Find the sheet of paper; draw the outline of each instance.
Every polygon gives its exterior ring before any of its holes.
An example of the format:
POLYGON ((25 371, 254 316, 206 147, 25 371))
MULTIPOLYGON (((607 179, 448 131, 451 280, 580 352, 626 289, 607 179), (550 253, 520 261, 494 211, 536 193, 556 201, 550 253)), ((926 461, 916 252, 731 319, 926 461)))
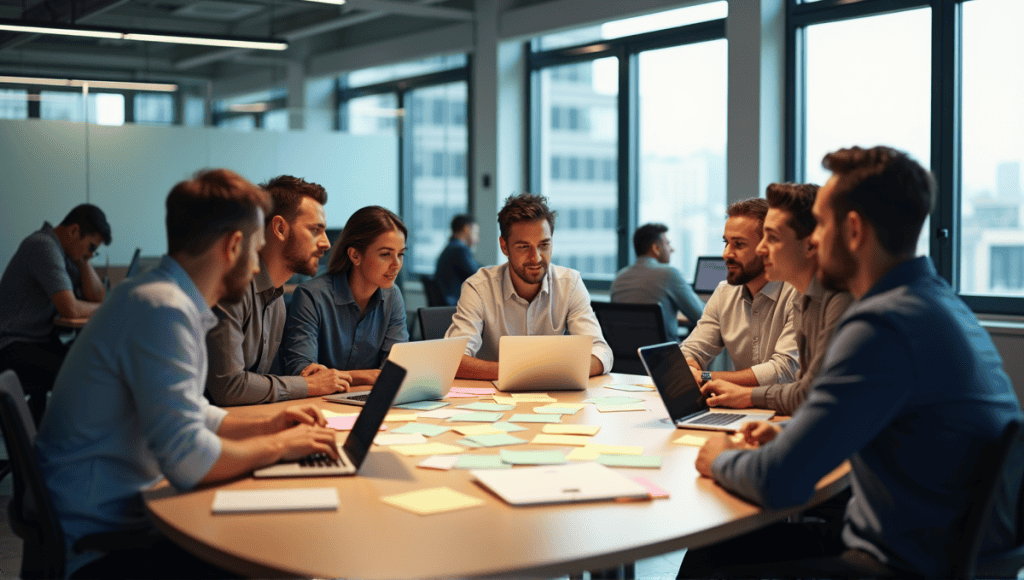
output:
POLYGON ((505 431, 496 428, 492 425, 486 424, 481 425, 461 425, 451 428, 456 432, 465 436, 488 434, 496 434, 505 433, 505 431))
POLYGON ((600 430, 600 426, 596 425, 566 424, 545 424, 542 429, 543 433, 555 434, 578 435, 594 435, 600 430))
POLYGON ((702 447, 706 443, 707 439, 706 437, 688 434, 686 434, 675 440, 674 439, 673 443, 692 446, 698 447, 702 447))
POLYGON ((382 502, 422 515, 427 515, 483 505, 483 500, 461 493, 446 487, 438 487, 415 491, 381 498, 382 502))
POLYGON ((418 423, 407 423, 392 430, 391 433, 396 434, 407 434, 418 433, 428 437, 433 437, 444 433, 448 431, 451 427, 430 424, 418 423))
MULTIPOLYGON (((327 419, 327 427, 340 431, 351 430, 358 415, 350 415, 348 416, 334 417, 327 419)), ((382 424, 379 430, 382 431, 387 430, 387 426, 382 424)))
POLYGON ((426 443, 426 439, 421 433, 408 433, 402 434, 387 433, 377 435, 374 440, 375 444, 380 446, 409 445, 426 443))
POLYGON ((647 455, 619 455, 599 454, 596 460, 599 463, 611 467, 655 468, 661 468, 662 460, 661 456, 647 455))
POLYGON ((459 414, 472 413, 472 411, 461 409, 448 408, 450 409, 440 409, 418 413, 419 417, 423 418, 442 419, 446 419, 459 414))
POLYGON ((510 464, 504 463, 499 455, 479 455, 466 454, 459 456, 459 460, 455 467, 457 469, 507 469, 512 467, 510 464))
POLYGON ((645 411, 647 410, 645 405, 641 403, 621 404, 610 404, 598 403, 596 406, 597 410, 601 412, 615 412, 638 411, 645 411))
POLYGON ((583 405, 579 404, 558 403, 535 407, 534 407, 532 412, 542 414, 566 414, 570 415, 575 413, 582 409, 583 405))
POLYGON ((514 423, 518 422, 533 423, 559 423, 561 420, 561 416, 556 414, 515 414, 507 420, 514 423))
POLYGON ((645 478, 640 476, 638 476, 629 478, 647 488, 652 499, 660 499, 669 497, 669 492, 668 492, 645 478))
POLYGON ((615 384, 611 385, 604 385, 604 388, 628 392, 649 392, 655 389, 653 385, 620 384, 619 384, 615 384))
POLYGON ((515 465, 548 465, 561 464, 565 463, 565 456, 562 452, 557 450, 543 451, 517 451, 502 449, 500 455, 503 462, 515 465))
POLYGON ((448 422, 479 422, 492 423, 502 419, 503 413, 501 412, 472 412, 456 415, 448 418, 448 422))
POLYGON ((395 445, 390 448, 407 456, 436 455, 452 454, 461 453, 464 449, 460 446, 433 442, 435 443, 425 443, 414 445, 395 445))
POLYGON ((589 451, 584 447, 580 447, 572 450, 566 457, 568 461, 595 461, 599 455, 599 453, 595 451, 589 451))
POLYGON ((336 510, 339 504, 339 500, 336 488, 297 488, 293 489, 235 490, 219 490, 215 492, 212 508, 212 513, 266 512, 276 511, 336 510))
POLYGON ((395 408, 420 411, 430 411, 447 406, 450 403, 442 401, 421 401, 417 402, 407 403, 395 406, 395 408))
POLYGON ((592 437, 580 435, 562 435, 542 433, 535 436, 531 443, 536 444, 544 444, 570 446, 581 446, 586 445, 592 442, 592 437))
POLYGON ((448 470, 454 468, 458 462, 460 455, 435 455, 425 459, 418 464, 418 467, 427 469, 444 470, 448 470))
POLYGON ((527 443, 526 440, 513 436, 507 433, 502 433, 498 434, 493 434, 473 435, 466 438, 483 447, 492 447, 508 445, 515 445, 527 443))
POLYGON ((417 413, 413 412, 390 411, 384 418, 384 422, 411 422, 416 421, 418 417, 417 413))
POLYGON ((585 450, 595 452, 599 454, 637 455, 641 455, 644 447, 638 446, 609 445, 603 444, 590 444, 584 447, 585 450))
POLYGON ((471 410, 474 411, 487 411, 491 412, 511 410, 515 408, 514 405, 506 405, 494 403, 476 402, 457 406, 458 408, 471 410))
POLYGON ((585 403, 603 404, 610 405, 621 405, 635 403, 642 403, 645 399, 629 396, 617 395, 615 396, 592 397, 584 400, 585 403))
POLYGON ((516 432, 526 430, 526 428, 518 425, 513 424, 509 422, 494 422, 491 426, 496 429, 506 432, 516 432))
POLYGON ((477 395, 489 395, 495 393, 495 389, 492 387, 451 387, 449 393, 453 392, 460 393, 465 393, 477 395))

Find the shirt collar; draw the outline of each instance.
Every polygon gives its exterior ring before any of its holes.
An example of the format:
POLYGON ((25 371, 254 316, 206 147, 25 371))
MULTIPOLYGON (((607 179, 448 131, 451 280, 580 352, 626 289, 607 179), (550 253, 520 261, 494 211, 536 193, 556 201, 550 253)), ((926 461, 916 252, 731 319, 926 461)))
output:
MULTIPOLYGON (((328 275, 333 277, 334 293, 334 300, 336 305, 356 304, 349 285, 348 278, 349 271, 343 271, 328 275)), ((378 287, 371 296, 367 305, 367 310, 375 306, 377 302, 381 301, 382 290, 378 287)))
POLYGON ((812 301, 821 302, 825 295, 825 290, 819 281, 816 274, 812 279, 806 291, 800 301, 801 309, 803 311, 807 309, 812 301))
POLYGON ((158 268, 167 274, 195 304, 200 314, 205 331, 211 330, 217 323, 218 319, 192 279, 176 260, 165 254, 161 259, 158 268))
MULTIPOLYGON (((777 302, 781 293, 783 285, 783 282, 779 281, 769 281, 757 294, 762 295, 771 300, 777 302)), ((748 287, 744 284, 742 287, 742 294, 745 299, 751 301, 756 297, 751 295, 748 287)))
POLYGON ((259 259, 259 273, 254 276, 253 281, 256 292, 261 295, 269 291, 270 299, 272 299, 283 294, 283 288, 278 288, 274 287, 268 270, 262 256, 259 259))
POLYGON ((661 264, 653 257, 644 255, 645 256, 639 256, 636 261, 636 264, 643 263, 650 267, 655 267, 661 264))
MULTIPOLYGON (((503 277, 503 296, 506 300, 518 295, 512 282, 511 277, 511 269, 510 265, 507 261, 503 266, 504 270, 503 277)), ((547 270, 542 280, 538 296, 544 294, 550 294, 550 283, 551 271, 553 266, 549 263, 547 270)))
POLYGON ((40 231, 50 236, 56 241, 59 248, 62 254, 66 257, 66 253, 52 225, 48 221, 44 221, 40 231))
POLYGON ((900 263, 883 276, 862 298, 862 300, 908 284, 917 279, 937 276, 936 271, 930 257, 921 256, 900 263))

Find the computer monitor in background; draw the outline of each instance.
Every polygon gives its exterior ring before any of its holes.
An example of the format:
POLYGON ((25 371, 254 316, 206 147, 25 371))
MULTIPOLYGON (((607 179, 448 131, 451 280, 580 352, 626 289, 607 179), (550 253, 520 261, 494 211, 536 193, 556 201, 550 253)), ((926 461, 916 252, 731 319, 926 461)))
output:
POLYGON ((137 247, 134 252, 125 274, 125 279, 131 278, 133 276, 138 273, 139 269, 140 263, 141 248, 137 247))
POLYGON ((697 263, 694 278, 693 287, 695 292, 708 294, 713 293, 719 284, 726 279, 728 273, 724 258, 717 256, 702 256, 697 258, 697 263))

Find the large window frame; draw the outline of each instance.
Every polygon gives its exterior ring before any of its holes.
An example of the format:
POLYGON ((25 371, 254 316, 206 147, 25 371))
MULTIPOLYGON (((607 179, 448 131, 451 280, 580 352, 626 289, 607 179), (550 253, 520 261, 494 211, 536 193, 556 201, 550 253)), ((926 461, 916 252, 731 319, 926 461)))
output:
MULTIPOLYGON (((618 60, 617 143, 617 189, 618 205, 616 230, 617 236, 616 271, 628 265, 632 254, 632 235, 637 226, 639 197, 639 112, 638 108, 639 80, 639 54, 648 51, 726 39, 726 19, 723 18, 608 40, 600 40, 578 45, 544 51, 534 51, 531 43, 526 44, 527 62, 526 72, 528 88, 526 111, 529 134, 527 141, 528 156, 527 181, 531 191, 541 193, 541 139, 542 123, 540 89, 540 73, 546 68, 589 62, 614 56, 618 60)), ((583 272, 584 281, 591 290, 609 290, 612 280, 590 276, 583 272)))
MULTIPOLYGON (((968 0, 820 0, 804 4, 798 0, 787 0, 786 85, 786 179, 792 181, 801 180, 805 174, 804 160, 806 65, 805 29, 813 25, 867 17, 919 8, 930 8, 932 16, 931 73, 932 78, 930 168, 936 179, 937 191, 936 203, 930 218, 930 255, 938 272, 958 293, 960 289, 961 205, 961 177, 960 173, 961 145, 962 19, 962 7, 968 0)), ((975 312, 993 314, 1019 314, 1024 312, 1024 299, 1007 296, 962 295, 963 299, 975 312)))

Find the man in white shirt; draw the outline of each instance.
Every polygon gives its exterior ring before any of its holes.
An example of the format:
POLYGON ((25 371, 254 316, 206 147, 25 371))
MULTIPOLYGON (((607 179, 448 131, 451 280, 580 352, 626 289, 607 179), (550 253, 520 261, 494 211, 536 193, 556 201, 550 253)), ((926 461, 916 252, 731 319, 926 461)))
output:
POLYGON ((482 268, 464 283, 452 324, 445 337, 470 337, 457 374, 460 378, 494 380, 498 378, 498 345, 501 335, 587 335, 593 338, 590 371, 591 377, 609 372, 613 362, 612 352, 605 340, 590 303, 590 297, 579 273, 571 269, 550 264, 555 215, 548 207, 545 197, 525 193, 508 198, 498 215, 500 248, 509 262, 496 266, 482 268))

